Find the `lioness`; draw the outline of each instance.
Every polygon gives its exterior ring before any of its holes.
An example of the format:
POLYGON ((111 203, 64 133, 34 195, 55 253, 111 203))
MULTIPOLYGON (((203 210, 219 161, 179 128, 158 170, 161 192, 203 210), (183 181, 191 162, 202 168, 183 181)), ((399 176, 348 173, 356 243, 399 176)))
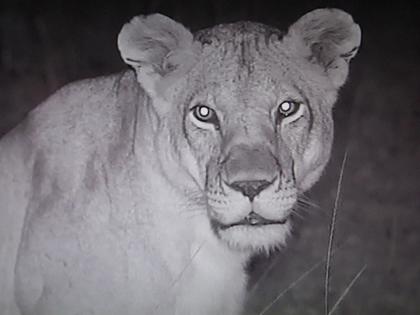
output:
POLYGON ((360 28, 347 13, 334 9, 319 9, 304 15, 286 33, 259 23, 243 22, 216 26, 193 34, 177 22, 158 14, 136 17, 123 27, 118 39, 118 46, 124 61, 134 69, 116 75, 80 81, 64 87, 30 113, 25 120, 0 141, 0 254, 0 314, 44 315, 89 314, 165 314, 194 315, 239 314, 244 300, 246 280, 244 265, 253 253, 283 245, 291 227, 289 217, 300 195, 317 181, 329 158, 333 135, 332 106, 347 76, 349 61, 355 55, 360 44, 360 28))

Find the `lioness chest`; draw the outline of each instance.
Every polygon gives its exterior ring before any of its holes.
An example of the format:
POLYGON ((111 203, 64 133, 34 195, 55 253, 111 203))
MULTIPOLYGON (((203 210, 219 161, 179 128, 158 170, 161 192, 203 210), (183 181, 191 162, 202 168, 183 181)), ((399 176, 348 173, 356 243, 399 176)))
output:
POLYGON ((148 198, 144 196, 151 188, 138 186, 129 180, 130 163, 126 163, 124 173, 97 182, 89 195, 78 193, 80 189, 86 189, 85 184, 74 190, 74 194, 52 198, 51 194, 60 194, 59 190, 47 193, 32 203, 33 211, 27 215, 25 230, 19 252, 16 273, 16 294, 18 305, 24 314, 220 314, 237 314, 242 301, 245 285, 245 274, 242 267, 243 259, 240 255, 234 255, 212 237, 210 227, 204 218, 195 220, 195 228, 188 227, 182 216, 174 216, 164 207, 169 207, 166 199, 171 200, 173 207, 179 207, 181 202, 169 194, 159 203, 148 204, 148 198), (81 208, 74 205, 85 205, 81 208))

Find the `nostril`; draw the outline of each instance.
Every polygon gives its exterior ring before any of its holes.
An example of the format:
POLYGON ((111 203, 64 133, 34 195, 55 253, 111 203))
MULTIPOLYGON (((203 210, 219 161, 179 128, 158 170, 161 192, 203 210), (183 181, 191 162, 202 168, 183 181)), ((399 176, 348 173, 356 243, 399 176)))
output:
POLYGON ((252 201, 260 192, 268 187, 272 182, 265 180, 248 180, 244 181, 236 181, 228 185, 235 190, 240 192, 247 197, 252 201))

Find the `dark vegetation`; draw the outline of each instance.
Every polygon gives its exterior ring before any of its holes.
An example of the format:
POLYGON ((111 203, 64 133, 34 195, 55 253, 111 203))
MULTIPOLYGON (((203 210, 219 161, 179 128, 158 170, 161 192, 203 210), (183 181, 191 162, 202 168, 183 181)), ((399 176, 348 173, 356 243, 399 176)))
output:
POLYGON ((309 194, 309 198, 320 207, 303 206, 295 220, 296 230, 287 248, 268 259, 259 256, 251 265, 251 292, 245 314, 257 314, 283 291, 287 292, 264 314, 324 314, 324 262, 289 290, 285 289, 314 265, 325 259, 327 249, 329 225, 335 198, 340 167, 346 147, 348 152, 338 207, 334 248, 339 247, 332 258, 330 293, 331 306, 336 301, 360 269, 367 264, 366 269, 345 297, 336 314, 420 314, 420 192, 419 181, 420 147, 419 142, 420 120, 420 9, 409 2, 398 1, 393 5, 345 1, 210 1, 198 0, 194 1, 132 0, 102 2, 98 1, 29 1, 3 0, 0 4, 0 135, 16 125, 29 110, 62 85, 77 79, 115 72, 125 67, 119 57, 116 45, 116 37, 122 24, 134 15, 155 12, 164 13, 195 30, 218 23, 244 19, 262 22, 284 29, 304 13, 318 7, 337 7, 348 11, 362 27, 362 47, 352 63, 350 79, 343 89, 335 109, 336 135, 332 159, 322 179, 309 194))

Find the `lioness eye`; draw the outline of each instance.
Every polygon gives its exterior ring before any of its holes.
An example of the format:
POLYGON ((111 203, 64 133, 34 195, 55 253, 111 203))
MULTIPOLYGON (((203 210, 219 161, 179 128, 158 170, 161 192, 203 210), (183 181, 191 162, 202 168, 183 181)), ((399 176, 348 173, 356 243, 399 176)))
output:
POLYGON ((287 117, 295 113, 296 113, 299 108, 300 104, 298 102, 292 101, 283 101, 278 107, 278 118, 282 118, 287 117))
POLYGON ((195 118, 200 121, 206 123, 211 123, 216 125, 218 124, 218 120, 215 111, 209 107, 204 105, 197 105, 192 108, 192 112, 195 118))

